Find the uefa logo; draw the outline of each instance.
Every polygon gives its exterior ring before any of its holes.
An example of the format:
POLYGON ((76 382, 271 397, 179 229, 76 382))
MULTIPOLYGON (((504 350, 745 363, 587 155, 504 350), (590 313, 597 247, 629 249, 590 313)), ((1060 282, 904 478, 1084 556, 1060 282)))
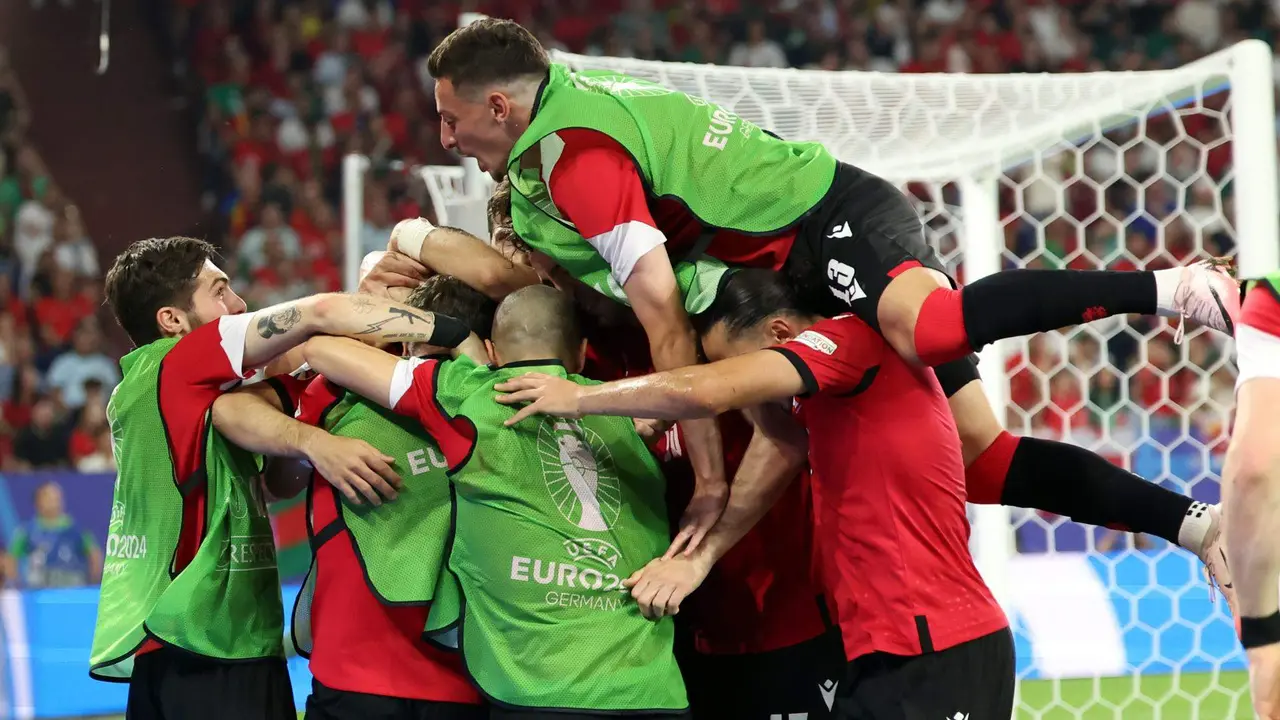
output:
POLYGON ((607 531, 618 519, 621 503, 620 485, 609 450, 598 435, 576 421, 547 418, 540 425, 538 433, 538 451, 547 488, 558 510, 567 521, 584 530, 600 532, 607 531))

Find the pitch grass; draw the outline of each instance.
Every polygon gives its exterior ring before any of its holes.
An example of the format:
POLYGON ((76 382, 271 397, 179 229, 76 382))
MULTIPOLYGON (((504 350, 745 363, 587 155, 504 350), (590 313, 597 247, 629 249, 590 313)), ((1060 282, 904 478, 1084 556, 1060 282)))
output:
MULTIPOLYGON (((1019 688, 1018 720, 1252 720, 1247 691, 1247 674, 1241 671, 1210 674, 1161 675, 1054 681, 1022 681, 1019 688)), ((122 716, 102 720, 123 720, 122 716)))
POLYGON ((1155 675, 1054 681, 1024 681, 1020 684, 1017 720, 1253 720, 1247 691, 1248 679, 1245 671, 1232 672, 1174 675, 1155 675))

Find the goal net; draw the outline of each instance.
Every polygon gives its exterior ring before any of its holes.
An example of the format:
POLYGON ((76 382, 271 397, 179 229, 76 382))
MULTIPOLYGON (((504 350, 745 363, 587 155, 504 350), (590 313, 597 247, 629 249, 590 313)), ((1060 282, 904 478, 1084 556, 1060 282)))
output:
MULTIPOLYGON (((934 246, 962 282, 1005 268, 1158 269, 1209 256, 1235 256, 1245 273, 1266 271, 1277 264, 1275 136, 1270 51, 1259 43, 1244 43, 1188 66, 1169 71, 1072 75, 913 75, 736 68, 556 54, 554 59, 577 69, 613 70, 705 98, 787 139, 822 141, 839 157, 893 180, 915 200, 934 246)), ((976 524, 976 556, 1013 621, 1018 648, 1018 718, 1221 718, 1249 716, 1243 660, 1224 601, 1212 599, 1197 558, 1162 541, 1081 526, 1035 512, 986 511, 976 524)), ((1169 320, 1113 318, 1066 331, 1006 342, 984 356, 984 379, 1011 432, 1076 443, 1175 491, 1216 503, 1233 399, 1234 369, 1230 340, 1211 331, 1191 327, 1178 344, 1169 320)))

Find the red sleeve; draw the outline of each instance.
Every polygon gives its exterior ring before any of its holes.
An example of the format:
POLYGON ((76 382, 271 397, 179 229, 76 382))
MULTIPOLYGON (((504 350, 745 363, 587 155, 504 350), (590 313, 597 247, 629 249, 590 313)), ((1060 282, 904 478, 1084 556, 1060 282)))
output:
POLYGON ((1246 296, 1242 307, 1240 319, 1241 324, 1280 338, 1280 302, 1272 290, 1259 284, 1249 291, 1246 296))
POLYGON ((399 361, 392 381, 389 400, 390 407, 399 414, 416 418, 435 440, 445 455, 451 472, 460 467, 470 456, 476 436, 474 426, 466 417, 451 417, 436 397, 442 362, 436 359, 408 358, 399 361))
POLYGON ((770 348, 786 356, 803 379, 807 395, 824 394, 852 395, 862 391, 873 381, 885 348, 885 341, 868 325, 853 315, 844 315, 818 323, 782 345, 770 348))
POLYGON ((309 425, 318 426, 322 425, 325 415, 342 397, 344 393, 344 389, 330 382, 322 376, 315 378, 308 383, 298 397, 294 418, 309 425))
POLYGON ((597 130, 567 129, 542 140, 542 156, 549 178, 547 183, 554 204, 609 264, 619 285, 624 285, 637 261, 651 250, 665 242, 665 238, 651 215, 644 186, 633 159, 620 144, 597 130))
POLYGON ((174 557, 173 572, 179 572, 189 564, 204 537, 206 496, 204 454, 211 405, 222 392, 238 383, 246 376, 242 364, 245 337, 253 315, 222 316, 218 321, 203 325, 179 340, 163 359, 159 368, 157 395, 177 485, 183 491, 183 519, 178 547, 174 557))

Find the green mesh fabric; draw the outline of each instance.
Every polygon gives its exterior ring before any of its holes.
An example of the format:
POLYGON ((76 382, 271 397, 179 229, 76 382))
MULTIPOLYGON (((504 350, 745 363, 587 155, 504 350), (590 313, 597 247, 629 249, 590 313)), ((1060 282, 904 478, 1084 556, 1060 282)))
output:
MULTIPOLYGON (((593 417, 575 421, 536 416, 508 429, 503 424, 515 411, 494 401, 493 384, 532 370, 566 377, 563 367, 555 364, 489 370, 463 359, 445 364, 438 373, 437 398, 447 413, 469 419, 476 426, 477 442, 471 458, 453 477, 457 521, 449 568, 460 584, 463 611, 461 643, 468 671, 487 694, 506 704, 535 708, 567 708, 596 711, 681 709, 688 706, 683 683, 672 652, 674 628, 670 617, 656 623, 645 619, 619 582, 664 552, 669 538, 664 479, 655 460, 626 418, 593 417)), ((431 627, 448 627, 443 593, 439 612, 428 622, 431 627)))
MULTIPOLYGON (((607 264, 557 208, 545 182, 564 145, 553 134, 568 128, 588 128, 609 135, 629 152, 652 195, 679 199, 704 225, 752 234, 770 234, 793 225, 823 198, 833 181, 837 160, 819 143, 789 142, 771 136, 753 123, 703 99, 609 71, 575 72, 553 63, 532 122, 514 146, 507 164, 513 190, 513 228, 524 241, 546 254, 584 283, 621 300, 621 289, 609 287, 607 264)), ((707 269, 693 265, 679 279, 686 296, 700 286, 715 292, 715 282, 694 284, 707 269)))
POLYGON ((445 459, 439 448, 416 420, 403 417, 350 393, 326 415, 325 426, 332 434, 364 440, 395 459, 393 469, 405 482, 395 501, 378 506, 342 504, 343 517, 369 581, 382 602, 396 604, 427 604, 433 597, 451 527, 451 511, 445 459))
POLYGON ((91 655, 91 674, 105 678, 128 678, 132 671, 132 655, 145 638, 146 629, 166 643, 212 658, 247 659, 283 655, 283 615, 272 531, 263 500, 258 458, 231 445, 211 428, 206 439, 205 468, 207 476, 207 532, 192 562, 172 580, 169 569, 181 531, 182 507, 157 398, 157 385, 161 361, 178 341, 168 338, 135 350, 122 361, 124 376, 108 403, 108 415, 118 467, 98 615, 91 655))

